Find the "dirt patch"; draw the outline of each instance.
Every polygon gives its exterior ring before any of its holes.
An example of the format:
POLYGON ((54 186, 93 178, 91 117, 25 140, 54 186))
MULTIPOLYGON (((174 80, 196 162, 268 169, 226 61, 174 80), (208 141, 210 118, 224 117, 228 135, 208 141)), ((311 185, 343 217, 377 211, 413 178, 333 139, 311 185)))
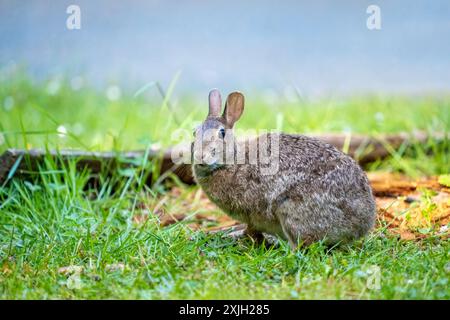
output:
POLYGON ((400 236, 401 239, 408 240, 420 239, 433 236, 449 238, 450 211, 450 188, 438 182, 438 177, 428 177, 415 180, 399 174, 379 173, 368 174, 376 199, 378 211, 378 222, 379 226, 387 227, 390 233, 400 236))

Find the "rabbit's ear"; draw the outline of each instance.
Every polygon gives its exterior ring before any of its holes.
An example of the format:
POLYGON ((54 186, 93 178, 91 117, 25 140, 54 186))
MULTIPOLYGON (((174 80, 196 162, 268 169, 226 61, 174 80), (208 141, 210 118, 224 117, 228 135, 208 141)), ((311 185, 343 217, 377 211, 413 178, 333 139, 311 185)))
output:
POLYGON ((209 111, 208 116, 211 117, 219 117, 220 115, 222 102, 221 95, 218 89, 214 89, 210 91, 209 96, 209 111))
POLYGON ((244 108, 244 97, 242 93, 238 92, 234 92, 230 94, 229 94, 227 98, 223 115, 223 117, 228 125, 232 128, 233 127, 235 122, 240 118, 243 112, 244 108))

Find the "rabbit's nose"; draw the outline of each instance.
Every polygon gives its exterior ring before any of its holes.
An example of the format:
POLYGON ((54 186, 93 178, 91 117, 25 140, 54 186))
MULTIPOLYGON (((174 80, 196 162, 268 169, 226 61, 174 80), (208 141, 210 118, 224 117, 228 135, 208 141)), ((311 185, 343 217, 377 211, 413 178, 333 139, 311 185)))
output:
POLYGON ((216 150, 214 149, 212 149, 207 152, 203 152, 202 157, 202 163, 210 165, 213 164, 217 162, 216 150))
POLYGON ((216 162, 216 152, 215 150, 211 150, 207 152, 203 150, 201 151, 194 151, 193 158, 194 163, 201 164, 211 164, 215 162, 216 162))
POLYGON ((194 150, 193 158, 194 163, 201 164, 207 164, 210 158, 210 154, 209 156, 208 153, 203 150, 194 150))

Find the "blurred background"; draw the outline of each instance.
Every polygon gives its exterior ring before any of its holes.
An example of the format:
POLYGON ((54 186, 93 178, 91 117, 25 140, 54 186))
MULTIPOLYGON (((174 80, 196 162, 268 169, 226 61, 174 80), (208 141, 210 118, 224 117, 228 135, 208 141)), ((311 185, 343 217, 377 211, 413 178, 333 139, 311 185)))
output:
POLYGON ((181 70, 176 92, 200 92, 204 95, 209 88, 218 87, 226 90, 283 90, 293 85, 307 95, 364 92, 395 92, 418 93, 447 90, 450 82, 450 2, 446 0, 386 1, 379 0, 315 1, 276 1, 272 0, 248 1, 196 1, 150 0, 145 1, 95 0, 72 0, 68 1, 34 0, 22 1, 0 0, 0 63, 2 67, 14 64, 25 65, 33 77, 82 76, 84 81, 100 86, 113 82, 132 91, 153 80, 167 83, 181 70), (81 8, 81 30, 66 29, 66 8, 73 3, 81 8), (365 24, 369 15, 366 10, 373 3, 381 8, 382 30, 369 30, 365 24))

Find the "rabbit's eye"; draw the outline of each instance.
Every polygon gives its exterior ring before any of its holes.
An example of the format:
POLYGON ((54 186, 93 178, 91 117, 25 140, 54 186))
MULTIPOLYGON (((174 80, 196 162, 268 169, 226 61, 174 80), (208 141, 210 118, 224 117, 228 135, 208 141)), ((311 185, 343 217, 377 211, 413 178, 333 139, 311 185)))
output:
POLYGON ((226 137, 225 136, 225 129, 224 128, 220 128, 219 131, 219 136, 222 138, 226 137))

